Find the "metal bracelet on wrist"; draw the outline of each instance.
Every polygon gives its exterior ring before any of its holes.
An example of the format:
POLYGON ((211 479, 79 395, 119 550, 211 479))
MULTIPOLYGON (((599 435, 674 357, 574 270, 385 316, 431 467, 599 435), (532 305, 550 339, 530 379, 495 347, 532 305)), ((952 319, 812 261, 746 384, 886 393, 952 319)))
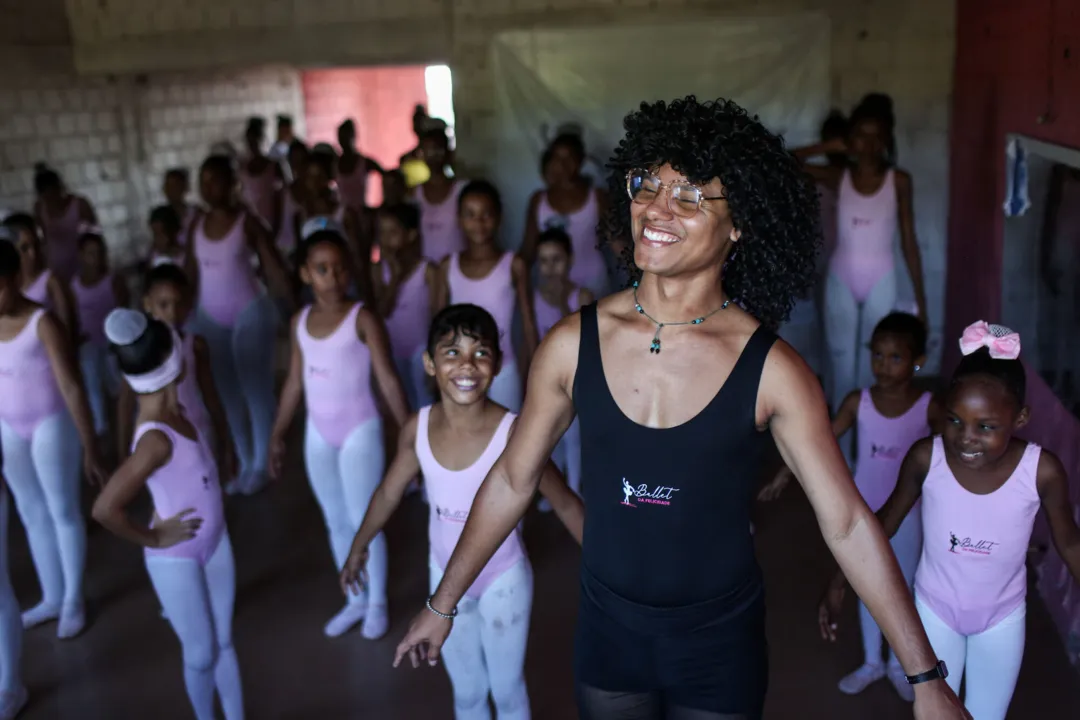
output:
POLYGON ((428 597, 425 603, 426 609, 430 612, 441 618, 453 621, 452 620, 458 615, 458 609, 455 607, 449 614, 441 612, 433 607, 432 602, 433 595, 428 597))

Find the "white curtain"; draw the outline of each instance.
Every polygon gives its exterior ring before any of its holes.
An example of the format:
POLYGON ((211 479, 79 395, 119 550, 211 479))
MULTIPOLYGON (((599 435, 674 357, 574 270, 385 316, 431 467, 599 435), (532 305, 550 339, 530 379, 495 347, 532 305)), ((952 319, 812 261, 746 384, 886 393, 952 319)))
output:
POLYGON ((604 185, 603 165, 621 138, 623 117, 645 101, 672 100, 692 93, 700 99, 730 98, 759 116, 767 127, 784 135, 790 147, 816 140, 819 124, 827 112, 830 93, 830 26, 827 16, 813 13, 764 18, 703 18, 699 21, 662 25, 627 25, 581 29, 551 29, 503 33, 494 38, 492 57, 497 99, 496 119, 497 147, 493 176, 504 196, 505 214, 502 239, 507 247, 519 247, 524 230, 524 214, 530 193, 542 187, 539 164, 541 152, 560 126, 570 123, 580 126, 590 158, 585 172, 604 185))

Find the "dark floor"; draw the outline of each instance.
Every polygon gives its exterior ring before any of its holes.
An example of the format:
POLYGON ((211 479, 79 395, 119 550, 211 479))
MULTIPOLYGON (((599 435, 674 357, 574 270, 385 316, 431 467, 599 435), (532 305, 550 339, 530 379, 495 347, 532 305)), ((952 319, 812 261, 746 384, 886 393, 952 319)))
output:
MULTIPOLYGON (((230 501, 230 530, 237 557, 239 586, 234 637, 244 676, 248 716, 256 720, 319 719, 411 720, 452 718, 450 687, 442 669, 391 669, 393 650, 426 593, 426 507, 414 495, 390 526, 392 630, 384 640, 369 643, 355 633, 338 640, 326 640, 320 628, 342 604, 318 511, 301 472, 257 497, 230 501)), ((88 587, 92 624, 81 638, 63 643, 55 638, 55 625, 35 629, 27 633, 24 665, 32 700, 22 718, 35 720, 151 718, 165 720, 192 718, 183 687, 178 643, 160 614, 137 549, 93 527, 90 548, 88 587)), ((860 662, 853 606, 841 643, 831 648, 818 640, 814 612, 825 566, 825 550, 804 496, 796 489, 763 511, 758 523, 759 553, 768 581, 772 678, 767 719, 889 720, 912 717, 912 712, 883 681, 857 697, 845 697, 836 690, 836 681, 860 662)), ((554 517, 533 515, 526 524, 526 537, 536 574, 536 593, 527 669, 534 718, 574 720, 570 663, 576 599, 578 552, 554 517)), ((1030 609, 1027 653, 1010 720, 1080 718, 1080 676, 1067 665, 1064 652, 1038 599, 1030 609)), ((13 522, 12 563, 17 590, 24 606, 36 599, 36 586, 20 526, 13 522)))

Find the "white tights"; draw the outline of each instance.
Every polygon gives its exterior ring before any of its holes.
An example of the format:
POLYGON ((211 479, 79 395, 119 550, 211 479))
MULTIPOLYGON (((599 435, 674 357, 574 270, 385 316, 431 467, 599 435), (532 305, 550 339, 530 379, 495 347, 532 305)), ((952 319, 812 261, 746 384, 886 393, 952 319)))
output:
POLYGON ((8 559, 8 547, 9 503, 7 490, 0 492, 0 693, 16 693, 21 691, 22 685, 21 663, 23 630, 19 606, 11 584, 8 559))
POLYGON ((3 448, 3 470, 27 534, 32 557, 42 588, 42 606, 58 609, 62 605, 81 605, 86 552, 86 529, 80 505, 81 447, 76 428, 66 410, 41 421, 28 441, 18 435, 5 423, 0 420, 0 442, 3 448))
MULTIPOLYGON (((452 630, 441 650, 441 656, 452 685, 456 720, 491 720, 488 699, 489 692, 494 702, 498 720, 530 720, 531 714, 524 674, 524 666, 533 592, 533 572, 527 558, 523 559, 498 577, 484 592, 478 600, 467 596, 460 601, 452 630)), ((442 577, 442 571, 433 558, 430 562, 430 587, 433 594, 442 577)))
POLYGON ((238 457, 242 491, 249 493, 261 489, 265 484, 269 442, 276 405, 274 392, 275 372, 274 354, 278 317, 277 310, 270 296, 264 294, 251 302, 238 316, 233 327, 222 327, 201 310, 195 314, 190 330, 204 337, 208 346, 213 377, 222 401, 238 457))
POLYGON ((523 390, 521 378, 515 361, 511 358, 504 358, 500 372, 493 380, 488 391, 488 397, 493 401, 505 407, 513 413, 520 413, 523 400, 522 394, 523 390))
POLYGON ((1022 605, 996 625, 978 634, 965 636, 958 633, 950 627, 916 596, 915 604, 935 654, 946 663, 949 674, 947 683, 959 696, 962 677, 966 677, 964 705, 975 720, 1004 720, 1013 694, 1021 666, 1026 635, 1026 605, 1022 605))
POLYGON ((227 533, 204 566, 193 558, 146 556, 146 566, 153 586, 182 647, 185 683, 197 720, 214 720, 214 693, 216 688, 227 720, 242 720, 244 713, 241 682, 238 662, 231 636, 235 589, 235 569, 231 545, 227 533))
MULTIPOLYGON (((890 542, 903 575, 910 589, 912 585, 922 549, 922 530, 921 507, 917 505, 911 510, 890 542)), ((859 615, 866 665, 880 665, 883 635, 876 622, 863 602, 859 601, 859 615)), ((889 662, 894 665, 900 663, 895 653, 890 647, 889 662)))
MULTIPOLYGON (((384 450, 381 419, 376 415, 353 429, 340 448, 333 447, 321 436, 313 424, 308 420, 305 435, 304 455, 309 480, 324 517, 336 566, 340 571, 347 559, 353 539, 363 520, 374 492, 381 481, 384 468, 384 450)), ((349 596, 349 603, 366 603, 370 606, 386 606, 387 547, 384 533, 380 533, 371 541, 366 569, 368 578, 366 593, 349 596)))
POLYGON ((108 428, 110 397, 117 393, 118 383, 113 364, 111 362, 107 347, 86 342, 79 347, 80 365, 94 424, 95 433, 99 436, 105 435, 108 428))

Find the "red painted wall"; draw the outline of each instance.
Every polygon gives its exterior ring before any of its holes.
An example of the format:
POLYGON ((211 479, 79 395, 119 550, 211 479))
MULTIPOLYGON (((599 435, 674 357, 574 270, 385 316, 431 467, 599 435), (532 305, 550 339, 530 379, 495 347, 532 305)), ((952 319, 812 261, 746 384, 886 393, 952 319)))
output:
MULTIPOLYGON (((1002 206, 1005 190, 1004 146, 1007 134, 1017 133, 1065 146, 1080 147, 1080 68, 1076 57, 1080 50, 1080 3, 1075 0, 958 0, 958 29, 951 136, 950 206, 945 338, 958 338, 967 324, 978 319, 993 320, 1001 316, 1004 227, 1002 206)), ((1021 434, 1056 453, 1070 476, 1070 496, 1080 520, 1080 420, 1063 406, 1037 373, 1028 370, 1028 402, 1032 407, 1032 422, 1021 434)), ((1080 584, 1074 583, 1058 554, 1051 549, 1040 568, 1038 589, 1070 648, 1080 643, 1080 584)), ((960 357, 956 342, 946 343, 943 370, 949 373, 960 357)), ((1035 535, 1041 543, 1049 540, 1046 525, 1040 516, 1035 535)))
MULTIPOLYGON (((327 142, 337 147, 337 126, 345 119, 352 118, 357 125, 359 150, 388 168, 396 167, 400 156, 415 146, 416 139, 412 131, 412 115, 416 104, 427 104, 424 71, 422 66, 403 67, 345 68, 304 71, 302 77, 308 143, 327 142)), ((368 204, 373 206, 381 203, 381 186, 377 181, 368 184, 368 204)))

